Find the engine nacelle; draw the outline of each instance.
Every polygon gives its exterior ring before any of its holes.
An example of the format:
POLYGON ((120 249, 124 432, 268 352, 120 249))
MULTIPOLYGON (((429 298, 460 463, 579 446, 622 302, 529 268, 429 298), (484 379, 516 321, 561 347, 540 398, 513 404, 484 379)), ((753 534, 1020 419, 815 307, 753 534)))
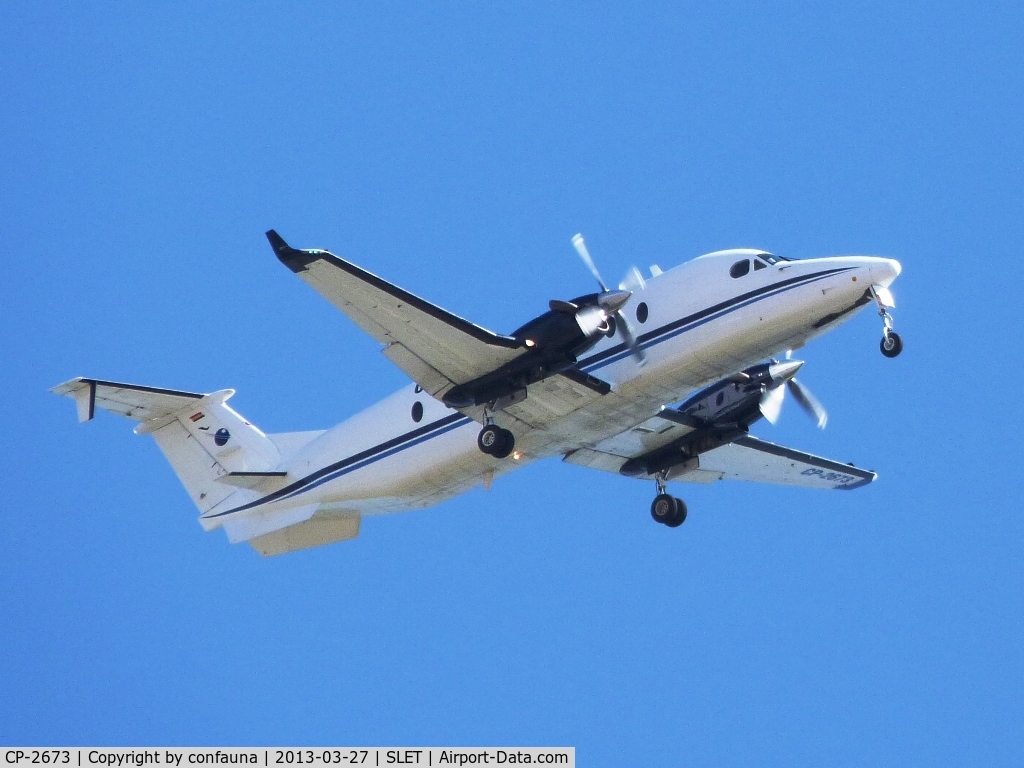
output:
POLYGON ((744 370, 741 373, 718 382, 693 395, 677 409, 679 413, 692 418, 697 422, 705 424, 724 423, 742 424, 748 426, 760 417, 759 405, 762 395, 768 387, 774 384, 769 371, 770 364, 761 364, 744 370))
POLYGON ((716 383, 696 393, 677 409, 664 413, 665 417, 690 427, 692 431, 673 442, 625 462, 620 469, 621 474, 632 476, 654 475, 660 473, 669 478, 685 470, 702 454, 732 442, 748 433, 749 426, 762 417, 761 401, 767 391, 784 385, 803 363, 799 361, 784 361, 756 365, 716 383))
POLYGON ((615 331, 614 319, 598 303, 599 294, 589 294, 577 298, 570 302, 552 302, 552 309, 537 317, 513 332, 511 336, 520 341, 528 351, 504 366, 477 379, 452 388, 442 399, 448 407, 461 408, 494 403, 497 410, 510 398, 521 400, 526 387, 574 366, 579 356, 591 348, 605 335, 613 335, 615 331))

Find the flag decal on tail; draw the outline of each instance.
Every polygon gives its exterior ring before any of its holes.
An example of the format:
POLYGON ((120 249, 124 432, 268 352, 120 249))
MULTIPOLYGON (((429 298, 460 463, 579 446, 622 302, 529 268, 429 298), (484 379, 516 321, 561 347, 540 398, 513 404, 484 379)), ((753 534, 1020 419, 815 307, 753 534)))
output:
POLYGON ((200 412, 189 417, 191 422, 197 422, 204 418, 204 413, 200 412))

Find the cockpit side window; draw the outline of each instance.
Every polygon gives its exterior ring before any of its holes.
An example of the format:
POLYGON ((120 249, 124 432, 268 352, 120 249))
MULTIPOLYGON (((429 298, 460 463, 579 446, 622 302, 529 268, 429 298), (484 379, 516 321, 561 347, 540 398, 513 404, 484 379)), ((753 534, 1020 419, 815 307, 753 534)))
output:
POLYGON ((759 258, 754 259, 754 269, 755 271, 767 268, 767 264, 759 258))
POLYGON ((734 278, 738 278, 747 274, 750 270, 750 261, 747 259, 734 263, 730 269, 730 275, 734 278))

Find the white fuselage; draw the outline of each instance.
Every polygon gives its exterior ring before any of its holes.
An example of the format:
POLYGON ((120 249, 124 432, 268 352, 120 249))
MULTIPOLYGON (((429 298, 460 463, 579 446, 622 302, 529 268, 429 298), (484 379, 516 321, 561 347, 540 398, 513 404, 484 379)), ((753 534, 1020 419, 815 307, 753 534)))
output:
POLYGON ((581 409, 541 429, 516 434, 516 453, 504 460, 483 454, 476 445, 479 424, 410 385, 327 431, 283 461, 280 469, 287 472, 285 487, 275 495, 243 491, 208 512, 206 518, 271 513, 314 504, 364 514, 379 514, 429 506, 531 461, 564 453, 582 446, 601 449, 602 444, 622 440, 622 432, 653 417, 662 405, 678 402, 697 389, 786 350, 795 349, 846 320, 866 304, 865 295, 871 285, 888 286, 900 271, 897 261, 868 257, 838 257, 780 262, 731 278, 730 267, 739 260, 753 258, 759 251, 735 250, 709 254, 654 276, 635 292, 624 309, 647 359, 642 367, 624 347, 620 335, 602 341, 580 357, 579 368, 611 384, 613 391, 593 407, 581 409), (643 303, 647 310, 645 322, 638 322, 637 310, 643 303))

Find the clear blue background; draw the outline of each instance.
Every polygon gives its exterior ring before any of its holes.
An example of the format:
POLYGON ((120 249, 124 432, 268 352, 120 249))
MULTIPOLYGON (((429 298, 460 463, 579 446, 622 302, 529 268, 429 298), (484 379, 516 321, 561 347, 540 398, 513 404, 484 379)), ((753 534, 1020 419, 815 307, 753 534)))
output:
POLYGON ((1022 726, 1021 307, 1024 96, 1022 14, 1018 3, 562 4, 100 4, 8 2, 0 19, 0 238, 3 260, 0 464, 5 486, 0 527, 0 740, 5 744, 575 744, 580 765, 1019 765, 1022 726), (460 314, 505 333, 561 298, 593 289, 568 240, 581 230, 610 281, 634 264, 670 266, 716 248, 752 246, 798 257, 867 253, 900 258, 897 323, 907 349, 897 361, 879 355, 880 321, 868 311, 805 350, 803 378, 829 406, 832 422, 822 434, 790 403, 779 426, 758 425, 758 435, 878 470, 879 482, 850 495, 733 483, 675 489, 690 502, 690 520, 674 532, 651 523, 648 485, 548 460, 432 510, 366 521, 359 540, 269 560, 198 527, 195 511, 153 443, 106 413, 84 427, 48 388, 77 374, 192 390, 239 389, 233 405, 268 432, 329 427, 405 383, 367 336, 275 261, 262 235, 272 225, 298 247, 326 247, 460 314))

